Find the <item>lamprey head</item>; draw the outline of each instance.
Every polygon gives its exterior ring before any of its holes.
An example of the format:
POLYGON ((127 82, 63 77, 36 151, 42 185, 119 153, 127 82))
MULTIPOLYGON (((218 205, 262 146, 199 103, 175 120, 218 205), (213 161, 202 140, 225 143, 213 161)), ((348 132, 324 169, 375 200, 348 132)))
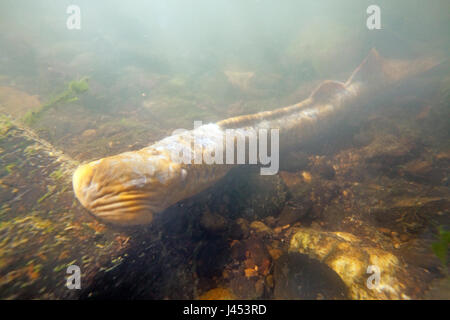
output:
POLYGON ((73 186, 75 194, 81 204, 102 221, 118 225, 137 225, 150 223, 153 219, 155 213, 166 207, 167 195, 174 181, 178 179, 182 173, 179 166, 175 165, 164 156, 148 154, 145 149, 138 151, 125 153, 115 156, 105 158, 79 166, 73 174, 73 186))

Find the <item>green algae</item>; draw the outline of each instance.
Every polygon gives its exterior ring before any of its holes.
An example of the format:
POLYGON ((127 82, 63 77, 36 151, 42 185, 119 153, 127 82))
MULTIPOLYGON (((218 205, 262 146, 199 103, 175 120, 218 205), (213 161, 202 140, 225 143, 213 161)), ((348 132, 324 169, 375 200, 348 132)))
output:
POLYGON ((10 174, 14 171, 13 170, 17 165, 16 163, 12 163, 10 164, 9 164, 5 166, 5 170, 6 170, 8 174, 10 174))
POLYGON ((27 147, 26 147, 24 151, 25 154, 30 156, 36 154, 37 152, 37 148, 36 150, 35 146, 31 145, 27 147))
POLYGON ((434 253, 440 260, 444 266, 446 266, 448 261, 448 250, 450 242, 450 231, 446 231, 442 226, 439 228, 438 241, 434 242, 432 245, 432 249, 434 253))
POLYGON ((44 194, 41 198, 39 198, 37 202, 39 203, 39 204, 52 195, 53 191, 54 190, 49 190, 48 192, 44 194))
POLYGON ((62 169, 60 168, 54 171, 50 174, 50 177, 56 180, 58 180, 62 178, 64 174, 62 169))
POLYGON ((74 81, 70 82, 68 88, 69 86, 70 91, 76 94, 80 94, 85 92, 89 90, 88 79, 86 78, 82 78, 82 79, 78 81, 74 81))
POLYGON ((11 129, 13 128, 13 124, 11 122, 6 116, 2 115, 1 114, 0 122, 1 120, 0 129, 0 135, 2 136, 6 136, 10 130, 11 129))
POLYGON ((62 264, 57 266, 52 270, 55 272, 59 272, 68 267, 71 264, 62 264))
POLYGON ((79 100, 79 96, 89 90, 88 78, 85 77, 79 80, 75 80, 70 82, 62 93, 58 94, 47 103, 43 105, 37 110, 33 111, 31 110, 26 113, 22 119, 24 123, 31 126, 31 125, 35 124, 38 119, 46 112, 50 110, 69 103, 74 102, 79 100))

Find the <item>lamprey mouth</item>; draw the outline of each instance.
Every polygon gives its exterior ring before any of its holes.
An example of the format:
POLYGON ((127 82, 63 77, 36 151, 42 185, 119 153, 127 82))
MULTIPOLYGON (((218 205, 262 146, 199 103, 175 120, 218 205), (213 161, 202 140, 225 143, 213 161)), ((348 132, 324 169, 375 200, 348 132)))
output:
POLYGON ((146 180, 145 174, 141 175, 135 172, 131 172, 118 162, 110 158, 106 158, 101 160, 85 164, 78 167, 73 175, 73 188, 76 196, 82 205, 91 213, 101 221, 112 224, 125 226, 147 224, 153 221, 154 213, 151 200, 153 199, 151 192, 144 184, 139 185, 139 179, 146 180))

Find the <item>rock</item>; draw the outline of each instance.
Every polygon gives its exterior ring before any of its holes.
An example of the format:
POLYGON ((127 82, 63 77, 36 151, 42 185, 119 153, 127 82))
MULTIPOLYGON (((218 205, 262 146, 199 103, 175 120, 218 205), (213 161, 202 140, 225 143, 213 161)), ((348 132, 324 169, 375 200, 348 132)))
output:
POLYGON ((378 134, 375 138, 369 145, 365 147, 361 150, 365 157, 369 162, 381 163, 383 165, 393 165, 398 164, 404 162, 413 155, 411 153, 414 148, 414 144, 409 140, 405 139, 401 139, 391 134, 378 134))
POLYGON ((400 235, 400 240, 403 242, 407 242, 409 239, 410 238, 408 234, 404 233, 400 235))
POLYGON ((270 227, 274 227, 276 224, 276 218, 272 216, 269 216, 264 219, 265 224, 269 226, 270 227))
POLYGON ((293 173, 284 171, 280 171, 280 176, 285 184, 289 189, 293 188, 303 183, 303 179, 301 178, 301 174, 298 172, 293 173))
POLYGON ((424 298, 428 300, 450 300, 450 278, 448 275, 447 277, 443 279, 439 279, 433 282, 431 287, 429 291, 426 294, 424 298))
POLYGON ((342 232, 325 232, 304 228, 297 231, 291 239, 289 252, 297 252, 305 254, 326 264, 338 274, 349 290, 349 294, 352 299, 410 299, 405 293, 405 284, 400 282, 402 272, 406 267, 391 253, 382 249, 363 244, 361 240, 351 234, 342 232), (373 290, 369 289, 366 283, 369 276, 366 272, 369 265, 375 265, 380 269, 381 273, 380 282, 377 290, 373 290))
POLYGON ((306 215, 311 208, 312 207, 312 203, 311 201, 307 201, 305 202, 299 203, 296 207, 290 206, 289 205, 285 206, 281 213, 280 214, 279 219, 277 225, 280 226, 284 226, 289 224, 293 224, 295 222, 299 220, 306 215))
POLYGON ((207 210, 202 214, 200 221, 200 225, 207 231, 211 233, 217 233, 226 230, 227 226, 227 220, 220 215, 215 213, 212 213, 207 210))
POLYGON ((235 277, 229 282, 228 286, 230 287, 237 297, 237 299, 243 299, 247 300, 260 299, 262 296, 263 292, 257 290, 258 277, 254 277, 248 278, 243 274, 235 277))
POLYGON ((246 278, 256 277, 258 274, 257 267, 256 269, 254 268, 247 268, 244 270, 246 278))
POLYGON ((268 275, 265 280, 266 280, 266 283, 267 287, 272 288, 273 288, 274 284, 273 281, 273 277, 272 275, 268 275))
POLYGON ((281 256, 283 252, 279 249, 268 249, 268 251, 273 260, 276 260, 281 256))
POLYGON ((197 298, 197 300, 235 300, 236 298, 233 293, 229 290, 225 288, 215 288, 206 292, 197 298))
POLYGON ((436 159, 442 161, 450 161, 450 151, 443 151, 445 152, 441 152, 436 155, 436 159))
MULTIPOLYGON (((220 200, 220 204, 223 204, 223 196, 227 195, 229 199, 234 199, 226 205, 227 215, 230 219, 244 218, 251 221, 256 220, 261 220, 270 216, 277 216, 281 211, 284 206, 287 196, 287 192, 286 188, 278 175, 260 175, 260 170, 256 167, 243 166, 243 168, 237 168, 228 174, 221 183, 215 186, 215 190, 211 191, 217 194, 221 194, 220 200)), ((218 200, 217 203, 212 205, 219 205, 218 200)))
POLYGON ((257 299, 262 297, 264 293, 265 281, 271 269, 271 258, 263 242, 260 238, 253 237, 243 241, 233 241, 231 251, 232 263, 226 267, 229 271, 230 269, 226 287, 231 289, 234 294, 240 299, 257 299))
POLYGON ((273 230, 275 234, 277 234, 281 233, 282 229, 281 227, 275 227, 277 228, 273 228, 275 229, 273 230))
POLYGON ((434 202, 437 202, 443 200, 445 201, 444 198, 438 197, 404 197, 400 198, 396 198, 392 205, 391 211, 396 208, 402 208, 403 210, 407 208, 415 208, 419 206, 423 206, 431 204, 434 202))
POLYGON ((243 261, 245 258, 245 245, 243 242, 236 240, 234 240, 231 244, 231 258, 235 261, 243 261))
POLYGON ((298 152, 289 152, 284 156, 280 158, 280 169, 284 171, 293 172, 299 171, 300 170, 304 170, 307 168, 309 161, 308 156, 306 153, 298 152))
POLYGON ((81 136, 85 138, 95 136, 96 134, 96 130, 94 129, 88 129, 84 131, 81 135, 81 136))
POLYGON ((314 168, 315 173, 316 172, 322 177, 328 180, 330 180, 334 179, 336 173, 333 167, 325 163, 322 163, 320 164, 314 168))
POLYGON ((402 171, 408 176, 412 178, 426 179, 430 177, 430 175, 433 170, 433 163, 430 161, 420 159, 416 159, 416 160, 411 161, 404 165, 402 171))
POLYGON ((303 170, 302 175, 304 182, 309 183, 311 183, 312 179, 312 177, 311 173, 307 171, 304 171, 303 170))
POLYGON ((250 228, 254 230, 258 233, 260 233, 271 234, 272 232, 273 231, 262 222, 260 221, 254 221, 250 224, 250 228))
POLYGON ((197 263, 196 271, 199 277, 209 279, 213 277, 217 277, 221 276, 225 266, 231 259, 231 251, 228 243, 225 239, 219 238, 211 238, 201 246, 198 252, 198 255, 196 259, 197 263))
POLYGON ((428 174, 432 168, 432 162, 418 159, 410 162, 405 165, 404 168, 405 172, 409 173, 413 175, 423 176, 428 174))
POLYGON ((307 255, 294 252, 282 255, 275 263, 273 279, 274 283, 274 299, 288 299, 292 300, 297 299, 348 299, 346 286, 337 274, 325 264, 310 258, 307 255))
POLYGON ((310 173, 305 171, 301 172, 292 173, 284 171, 280 171, 280 176, 289 191, 291 197, 296 200, 302 201, 306 199, 309 199, 313 184, 306 181, 311 182, 312 178, 310 173), (304 180, 306 176, 307 181, 304 180))
POLYGON ((232 226, 231 225, 230 232, 230 236, 235 239, 238 239, 247 238, 250 232, 249 224, 248 221, 242 218, 238 218, 232 226))
POLYGON ((270 256, 263 242, 258 239, 252 238, 244 242, 245 250, 245 259, 244 263, 246 268, 251 268, 258 272, 258 274, 265 276, 269 273, 271 263, 270 256))

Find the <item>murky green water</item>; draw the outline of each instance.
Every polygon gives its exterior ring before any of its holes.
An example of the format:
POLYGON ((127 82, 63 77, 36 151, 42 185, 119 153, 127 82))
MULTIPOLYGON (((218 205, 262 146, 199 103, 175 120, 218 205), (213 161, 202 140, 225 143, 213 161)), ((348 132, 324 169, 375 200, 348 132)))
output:
POLYGON ((146 3, 135 1, 77 1, 77 8, 67 11, 72 1, 2 1, 0 5, 0 248, 0 298, 75 299, 99 298, 192 299, 399 299, 449 298, 448 260, 450 193, 450 142, 449 1, 275 1, 150 1, 146 3), (386 63, 384 73, 403 78, 401 82, 365 97, 360 111, 347 114, 339 123, 280 153, 280 167, 277 175, 261 176, 257 167, 242 165, 211 186, 159 213, 151 224, 134 227, 119 227, 97 220, 76 200, 72 187, 72 174, 78 164, 142 148, 170 135, 177 128, 193 129, 195 120, 206 123, 291 105, 306 99, 323 80, 346 81, 374 47, 385 58, 404 66, 403 61, 418 61, 404 72, 386 63), (81 290, 69 290, 65 284, 69 264, 81 267, 81 290), (367 19, 379 19, 366 11, 370 4, 379 5, 381 29, 368 30, 367 19), (408 74, 425 60, 430 67, 412 75, 408 74), (376 270, 381 272, 377 288, 370 286, 377 283, 376 270))

